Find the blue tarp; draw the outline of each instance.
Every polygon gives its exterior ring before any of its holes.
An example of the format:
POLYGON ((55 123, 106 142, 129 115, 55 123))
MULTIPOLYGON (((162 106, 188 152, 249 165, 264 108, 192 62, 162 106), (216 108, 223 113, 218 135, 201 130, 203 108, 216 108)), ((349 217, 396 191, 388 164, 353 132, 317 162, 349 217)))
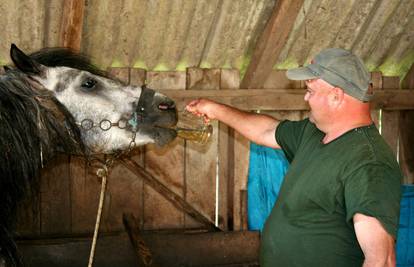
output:
POLYGON ((286 159, 282 151, 258 145, 254 143, 250 143, 250 159, 248 179, 247 189, 248 207, 248 230, 262 230, 265 221, 270 213, 278 195, 279 191, 281 185, 289 163, 286 159))
POLYGON ((402 267, 414 267, 414 185, 403 185, 402 188, 402 196, 400 214, 400 219, 398 235, 397 240, 396 250, 397 258, 397 266, 402 267))

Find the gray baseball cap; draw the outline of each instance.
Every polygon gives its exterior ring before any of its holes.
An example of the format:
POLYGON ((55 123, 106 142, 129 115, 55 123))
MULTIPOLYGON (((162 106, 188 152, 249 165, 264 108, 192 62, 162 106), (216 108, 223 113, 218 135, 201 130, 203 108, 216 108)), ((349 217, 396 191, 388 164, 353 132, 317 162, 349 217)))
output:
POLYGON ((343 89, 345 93, 355 98, 364 102, 370 101, 372 97, 372 90, 370 90, 370 75, 360 58, 350 52, 350 51, 338 48, 329 48, 323 50, 318 54, 315 57, 311 64, 306 66, 288 70, 286 76, 292 80, 307 80, 320 78, 327 82, 333 86, 343 89))

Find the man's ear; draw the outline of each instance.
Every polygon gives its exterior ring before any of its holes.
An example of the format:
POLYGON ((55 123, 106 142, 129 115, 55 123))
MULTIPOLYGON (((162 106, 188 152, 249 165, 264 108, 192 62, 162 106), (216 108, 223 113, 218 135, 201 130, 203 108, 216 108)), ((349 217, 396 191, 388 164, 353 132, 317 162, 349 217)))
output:
POLYGON ((11 47, 10 52, 10 56, 13 62, 18 69, 25 73, 35 75, 42 76, 46 69, 45 66, 42 65, 31 58, 22 51, 14 44, 12 44, 11 47))
POLYGON ((330 95, 329 97, 330 101, 329 101, 331 106, 334 107, 339 107, 343 101, 344 99, 344 92, 341 88, 335 87, 331 89, 330 95))

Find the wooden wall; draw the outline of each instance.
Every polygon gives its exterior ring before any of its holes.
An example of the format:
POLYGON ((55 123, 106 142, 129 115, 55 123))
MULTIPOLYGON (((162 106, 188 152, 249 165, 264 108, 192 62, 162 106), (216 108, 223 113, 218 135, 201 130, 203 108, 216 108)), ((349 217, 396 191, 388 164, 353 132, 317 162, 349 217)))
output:
MULTIPOLYGON (((214 130, 212 141, 206 145, 200 145, 178 139, 163 148, 149 145, 136 150, 131 156, 131 160, 171 191, 174 196, 181 199, 212 223, 215 223, 217 214, 218 227, 223 230, 247 230, 246 210, 247 196, 246 192, 249 155, 249 142, 240 135, 221 123, 213 122, 214 130)), ((63 236, 90 235, 94 230, 100 187, 100 181, 94 173, 95 169, 87 164, 83 158, 64 155, 59 155, 42 171, 40 196, 26 200, 21 205, 18 218, 17 231, 22 236, 63 236)), ((112 232, 123 231, 122 213, 132 213, 138 218, 141 229, 149 230, 160 229, 205 228, 207 227, 190 216, 164 197, 157 189, 147 183, 132 169, 116 163, 109 176, 101 224, 101 232, 112 232)), ((139 86, 145 83, 151 88, 163 90, 177 90, 188 89, 207 90, 238 89, 240 82, 238 70, 189 68, 186 72, 151 72, 140 69, 114 68, 109 72, 126 83, 139 86)), ((400 111, 386 111, 372 110, 373 118, 398 158, 404 158, 400 140, 400 129, 404 128, 400 121, 400 111)), ((306 87, 303 82, 287 80, 284 71, 274 71, 262 89, 281 89, 302 90, 306 87)), ((398 88, 399 80, 395 77, 384 77, 379 73, 371 73, 376 90, 398 88)), ((277 111, 256 111, 270 114, 280 119, 300 119, 307 116, 307 110, 287 111, 276 108, 277 111)), ((179 111, 183 110, 185 102, 177 102, 179 111)), ((406 175, 405 183, 413 183, 412 177, 406 175)))

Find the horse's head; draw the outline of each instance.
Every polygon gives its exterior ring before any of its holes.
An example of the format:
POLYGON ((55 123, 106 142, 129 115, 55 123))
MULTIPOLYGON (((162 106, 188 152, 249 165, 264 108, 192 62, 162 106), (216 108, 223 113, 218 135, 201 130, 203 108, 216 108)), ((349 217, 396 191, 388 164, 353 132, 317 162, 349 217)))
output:
POLYGON ((77 64, 68 64, 63 60, 61 65, 57 64, 49 64, 41 57, 32 57, 25 54, 13 44, 10 52, 12 60, 17 68, 29 76, 28 77, 54 93, 55 97, 67 108, 81 128, 83 142, 93 153, 109 153, 119 150, 127 149, 131 144, 142 145, 148 143, 166 144, 175 138, 176 132, 168 127, 174 126, 177 121, 177 116, 174 102, 165 96, 150 89, 124 85, 119 81, 94 73, 83 68, 79 69, 77 64))

